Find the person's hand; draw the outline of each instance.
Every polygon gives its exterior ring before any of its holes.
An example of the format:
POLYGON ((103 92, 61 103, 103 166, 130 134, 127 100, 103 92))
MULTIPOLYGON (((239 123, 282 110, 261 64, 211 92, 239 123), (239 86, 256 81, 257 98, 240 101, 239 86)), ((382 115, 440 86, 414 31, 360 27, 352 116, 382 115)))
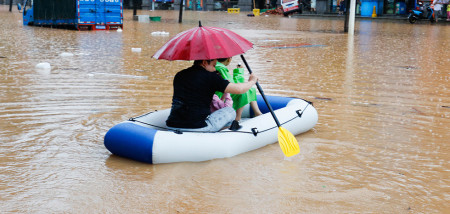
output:
POLYGON ((228 93, 223 93, 222 98, 221 96, 221 100, 225 102, 226 100, 227 95, 228 97, 228 93))
POLYGON ((250 73, 250 76, 248 80, 248 82, 252 82, 256 83, 258 81, 258 77, 252 73, 251 75, 250 73))

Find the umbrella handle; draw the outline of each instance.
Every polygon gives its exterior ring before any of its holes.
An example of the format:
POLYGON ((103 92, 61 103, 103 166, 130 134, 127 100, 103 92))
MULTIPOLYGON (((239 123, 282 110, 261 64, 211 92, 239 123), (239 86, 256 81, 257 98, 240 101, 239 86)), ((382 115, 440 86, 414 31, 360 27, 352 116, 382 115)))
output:
MULTIPOLYGON (((276 123, 278 127, 282 127, 281 126, 270 104, 267 100, 267 99, 261 87, 257 81, 256 84, 256 85, 264 101, 269 109, 270 112, 276 123)), ((250 74, 252 74, 252 71, 243 55, 240 55, 244 63, 250 74)))

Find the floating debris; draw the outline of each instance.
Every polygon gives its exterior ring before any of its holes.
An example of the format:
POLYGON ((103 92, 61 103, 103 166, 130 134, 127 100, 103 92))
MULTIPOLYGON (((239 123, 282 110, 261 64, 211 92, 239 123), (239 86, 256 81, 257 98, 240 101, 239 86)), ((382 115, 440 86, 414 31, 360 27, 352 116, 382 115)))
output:
POLYGON ((51 67, 50 63, 44 62, 40 63, 38 63, 35 67, 36 72, 40 74, 47 75, 49 75, 51 71, 51 67))
POLYGON ((45 70, 51 70, 51 66, 50 63, 46 62, 41 62, 43 63, 38 63, 35 67, 36 69, 45 70))
POLYGON ((4 56, 0 56, 0 58, 8 58, 4 56))
POLYGON ((154 36, 168 36, 169 34, 169 32, 159 31, 154 31, 156 32, 152 32, 151 35, 154 36))
POLYGON ((450 108, 450 106, 441 106, 444 108, 450 108))
POLYGON ((131 48, 132 52, 140 52, 143 50, 140 48, 132 48, 132 50, 131 48))
POLYGON ((261 13, 261 15, 266 15, 266 16, 270 14, 275 15, 282 15, 283 13, 283 11, 281 7, 279 8, 271 9, 264 11, 266 12, 261 13))
POLYGON ((64 53, 59 54, 59 56, 64 57, 70 57, 74 56, 74 54, 66 52, 62 52, 64 53))
POLYGON ((418 69, 418 67, 410 66, 394 66, 396 67, 409 70, 414 69, 418 69))

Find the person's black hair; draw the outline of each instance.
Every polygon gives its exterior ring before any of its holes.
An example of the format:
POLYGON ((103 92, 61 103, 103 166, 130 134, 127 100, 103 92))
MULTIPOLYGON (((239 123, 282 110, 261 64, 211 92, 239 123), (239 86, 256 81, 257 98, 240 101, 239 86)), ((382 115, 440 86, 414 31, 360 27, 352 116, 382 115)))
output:
MULTIPOLYGON (((203 60, 194 60, 194 63, 192 64, 197 65, 201 65, 203 60)), ((206 60, 205 61, 209 62, 208 63, 208 64, 212 63, 210 62, 214 60, 206 60)))
POLYGON ((230 58, 220 58, 218 59, 217 60, 222 63, 223 62, 227 60, 228 59, 230 58))

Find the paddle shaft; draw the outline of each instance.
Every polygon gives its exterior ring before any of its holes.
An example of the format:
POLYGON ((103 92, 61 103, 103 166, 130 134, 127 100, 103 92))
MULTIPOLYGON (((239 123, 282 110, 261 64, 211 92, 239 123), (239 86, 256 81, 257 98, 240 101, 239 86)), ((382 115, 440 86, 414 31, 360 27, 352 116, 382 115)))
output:
MULTIPOLYGON (((268 107, 272 116, 274 119, 278 127, 282 127, 281 126, 270 104, 267 100, 267 99, 261 87, 257 81, 256 84, 256 85, 264 101, 268 107)), ((252 74, 252 71, 248 64, 243 55, 240 55, 244 63, 250 74, 252 74)))

